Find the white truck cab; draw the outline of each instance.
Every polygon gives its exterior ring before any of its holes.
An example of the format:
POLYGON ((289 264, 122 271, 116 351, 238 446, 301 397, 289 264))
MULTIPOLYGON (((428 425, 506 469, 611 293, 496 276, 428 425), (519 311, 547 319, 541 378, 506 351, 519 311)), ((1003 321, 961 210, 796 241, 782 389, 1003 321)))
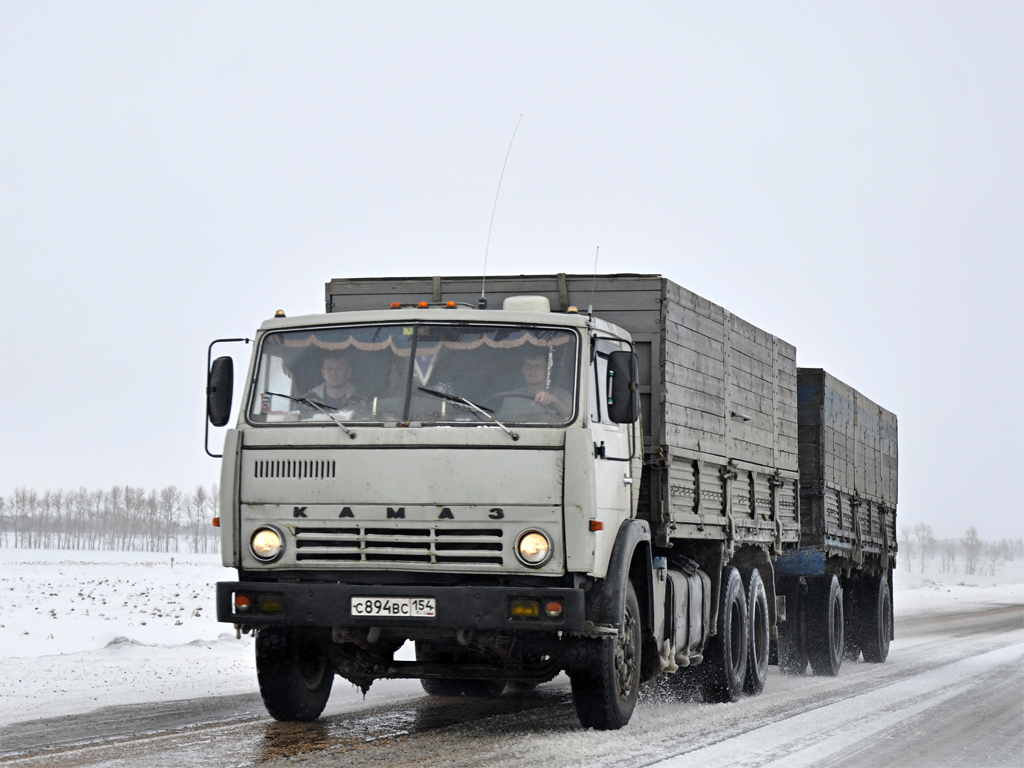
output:
MULTIPOLYGON (((500 312, 453 306, 418 306, 266 320, 258 331, 237 423, 225 438, 220 522, 224 565, 238 569, 239 581, 218 584, 218 618, 257 632, 261 688, 271 714, 292 720, 320 714, 334 670, 365 688, 377 677, 421 676, 428 690, 452 693, 456 688, 496 689, 507 681, 541 682, 572 665, 569 636, 595 639, 617 634, 616 621, 604 621, 586 606, 591 585, 606 578, 621 527, 636 517, 642 459, 635 357, 628 333, 591 315, 546 312, 547 299, 513 297, 500 312), (393 651, 411 638, 419 649, 416 665, 393 661, 393 651), (295 681, 311 656, 317 685, 295 681)), ((650 537, 645 524, 636 521, 634 539, 650 537)))

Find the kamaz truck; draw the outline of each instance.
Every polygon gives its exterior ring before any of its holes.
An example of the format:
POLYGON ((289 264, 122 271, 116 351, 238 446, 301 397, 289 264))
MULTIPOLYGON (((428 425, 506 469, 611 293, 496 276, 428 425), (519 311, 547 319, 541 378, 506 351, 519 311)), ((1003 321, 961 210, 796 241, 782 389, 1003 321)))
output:
MULTIPOLYGON (((895 416, 821 369, 797 369, 795 347, 659 275, 554 276, 336 279, 327 283, 325 314, 267 319, 256 333, 236 422, 224 433, 219 520, 223 561, 239 578, 216 585, 218 619, 254 635, 258 683, 269 715, 289 722, 318 718, 337 674, 365 690, 378 678, 417 678, 431 695, 492 697, 511 684, 537 685, 566 672, 582 726, 616 730, 631 720, 640 686, 657 680, 668 693, 722 703, 762 692, 770 662, 789 672, 836 676, 844 659, 884 662, 892 635, 891 576, 896 558, 897 426, 895 416), (415 645, 415 660, 394 658, 407 642, 415 645)), ((224 427, 230 420, 234 374, 230 355, 211 363, 210 347, 207 394, 208 423, 224 427)))

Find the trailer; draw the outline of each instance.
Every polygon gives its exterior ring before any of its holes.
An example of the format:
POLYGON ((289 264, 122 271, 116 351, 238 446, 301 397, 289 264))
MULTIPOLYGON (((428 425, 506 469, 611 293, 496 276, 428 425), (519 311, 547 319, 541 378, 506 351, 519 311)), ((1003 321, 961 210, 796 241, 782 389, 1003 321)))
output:
MULTIPOLYGON (((567 671, 581 724, 611 730, 629 722, 640 685, 662 676, 668 689, 721 702, 761 692, 772 660, 788 671, 835 675, 844 657, 883 662, 891 635, 891 571, 895 562, 896 418, 823 371, 797 369, 795 347, 659 275, 555 276, 335 279, 326 284, 326 314, 267 320, 257 335, 240 414, 224 443, 220 518, 224 564, 238 569, 239 581, 218 583, 218 618, 256 635, 258 677, 268 712, 282 720, 319 717, 336 673, 365 688, 378 678, 413 677, 434 695, 498 696, 511 681, 532 684, 567 671), (416 644, 416 662, 394 660, 394 652, 408 640, 416 644)), ((209 366, 208 413, 212 424, 226 425, 230 408, 230 357, 209 366)))

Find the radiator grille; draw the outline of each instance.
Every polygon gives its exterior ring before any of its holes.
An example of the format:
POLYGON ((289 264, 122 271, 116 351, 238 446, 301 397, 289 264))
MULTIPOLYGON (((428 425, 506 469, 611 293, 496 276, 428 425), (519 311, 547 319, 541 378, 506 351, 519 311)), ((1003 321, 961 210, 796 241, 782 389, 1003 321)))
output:
POLYGON ((305 527, 295 528, 296 560, 311 562, 335 562, 339 561, 407 564, 451 564, 502 565, 504 546, 501 529, 460 529, 418 525, 398 529, 353 525, 355 526, 317 528, 305 527))
POLYGON ((254 477, 261 478, 327 479, 336 477, 336 462, 332 460, 255 460, 254 465, 254 477))

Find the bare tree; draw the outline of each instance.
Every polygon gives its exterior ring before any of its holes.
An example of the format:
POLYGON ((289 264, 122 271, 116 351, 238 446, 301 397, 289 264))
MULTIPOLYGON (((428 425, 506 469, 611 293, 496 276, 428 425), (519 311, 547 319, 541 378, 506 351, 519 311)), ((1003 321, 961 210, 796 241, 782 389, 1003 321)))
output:
POLYGON ((963 546, 965 555, 965 573, 971 575, 978 573, 984 543, 981 539, 975 526, 973 525, 967 528, 965 535, 961 542, 963 546))
POLYGON ((944 539, 939 543, 939 547, 941 558, 941 568, 943 573, 956 573, 956 563, 957 541, 954 539, 944 539))
POLYGON ((916 523, 913 529, 913 534, 917 539, 921 560, 921 572, 923 573, 927 559, 929 559, 936 545, 936 541, 931 524, 923 523, 916 523))
POLYGON ((205 531, 207 515, 210 504, 210 497, 205 487, 198 484, 192 494, 185 498, 184 505, 188 528, 187 535, 192 551, 197 553, 201 551, 204 553, 208 551, 208 538, 205 531))
POLYGON ((161 490, 159 501, 160 524, 163 541, 160 551, 178 551, 180 518, 182 506, 182 495, 179 489, 172 485, 161 490))
POLYGON ((910 571, 913 557, 916 550, 914 544, 911 531, 906 525, 901 524, 898 529, 898 550, 903 555, 902 560, 905 570, 910 571))

